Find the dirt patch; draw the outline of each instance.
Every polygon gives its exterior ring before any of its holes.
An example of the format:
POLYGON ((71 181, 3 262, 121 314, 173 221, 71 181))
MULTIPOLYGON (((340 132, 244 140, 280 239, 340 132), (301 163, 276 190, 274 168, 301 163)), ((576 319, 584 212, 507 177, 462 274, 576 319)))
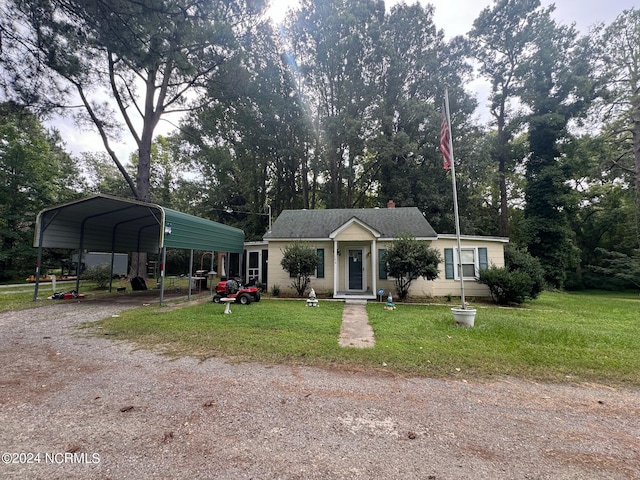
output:
POLYGON ((95 478, 99 479, 182 478, 399 478, 465 479, 469 478, 524 479, 640 479, 640 391, 593 385, 552 385, 505 378, 490 382, 393 377, 310 368, 230 363, 216 357, 202 362, 192 358, 170 359, 105 337, 88 337, 76 326, 116 314, 133 305, 86 301, 81 303, 61 303, 33 310, 0 314, 0 360, 4 369, 0 381, 0 450, 3 454, 0 475, 4 478, 95 478))

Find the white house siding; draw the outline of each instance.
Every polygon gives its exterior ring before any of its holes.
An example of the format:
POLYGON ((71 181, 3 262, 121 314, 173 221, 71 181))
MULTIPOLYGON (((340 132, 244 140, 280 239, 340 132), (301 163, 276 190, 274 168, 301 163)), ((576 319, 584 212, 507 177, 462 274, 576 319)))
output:
MULTIPOLYGON (((380 278, 381 273, 377 270, 376 274, 377 276, 377 290, 384 290, 385 299, 390 291, 395 297, 395 283, 393 278, 389 276, 385 279, 380 278)), ((376 258, 379 258, 380 251, 388 248, 391 242, 387 241, 379 241, 376 246, 376 258)), ((377 291, 373 293, 377 293, 377 291)))
MULTIPOLYGON (((269 288, 273 288, 274 285, 278 285, 282 291, 295 292, 291 285, 293 280, 286 271, 282 268, 281 263, 283 256, 283 251, 292 241, 281 241, 271 240, 269 243, 269 257, 268 280, 269 288)), ((324 278, 311 277, 311 282, 310 287, 314 288, 317 294, 333 293, 333 241, 308 241, 308 245, 315 249, 320 248, 324 248, 324 278)))
MULTIPOLYGON (((395 293, 394 278, 379 279, 378 258, 380 249, 386 249, 390 244, 389 240, 376 241, 375 252, 372 251, 373 237, 370 232, 358 225, 353 225, 337 235, 338 249, 341 253, 338 257, 338 291, 344 291, 346 278, 346 255, 349 248, 363 248, 365 288, 372 291, 372 256, 375 261, 376 289, 375 294, 382 289, 386 296, 390 291, 395 293)), ((460 296, 460 280, 445 278, 445 267, 444 262, 440 264, 440 276, 434 281, 429 281, 419 278, 413 282, 408 295, 414 297, 437 297, 451 295, 460 296)), ((291 241, 269 240, 269 257, 268 280, 269 289, 278 284, 282 291, 294 291, 291 287, 292 280, 289 275, 281 266, 282 252, 291 241)), ((332 294, 334 286, 334 241, 307 241, 311 248, 324 248, 324 278, 311 277, 311 285, 317 293, 332 294)), ((462 248, 487 248, 488 265, 504 267, 504 245, 508 239, 498 238, 468 237, 461 240, 462 248)), ((466 297, 489 296, 489 291, 486 286, 469 279, 464 279, 466 297)), ((431 247, 439 251, 443 259, 445 248, 458 248, 455 236, 445 237, 429 242, 431 247)))
MULTIPOLYGON (((438 297, 450 295, 455 296, 460 296, 460 281, 456 279, 445 279, 444 248, 450 248, 457 249, 457 241, 455 237, 451 238, 444 237, 430 242, 430 246, 440 252, 443 260, 439 267, 440 273, 438 279, 431 281, 426 280, 421 277, 413 281, 408 295, 412 297, 438 297)), ((500 267, 504 267, 504 245, 508 240, 500 238, 482 238, 478 237, 461 240, 462 249, 469 248, 487 248, 488 264, 500 267)), ((485 297, 490 295, 488 287, 473 280, 465 278, 464 282, 465 290, 465 296, 470 297, 476 296, 485 297)), ((390 291, 395 292, 395 286, 394 279, 390 277, 386 280, 378 279, 378 289, 385 289, 385 296, 390 291)), ((386 249, 389 242, 380 242, 377 248, 386 249)))
POLYGON ((368 243, 375 239, 370 230, 357 223, 353 223, 343 230, 336 234, 334 238, 339 242, 347 241, 348 242, 353 242, 368 243))
MULTIPOLYGON (((451 238, 443 238, 439 237, 438 240, 432 242, 431 246, 439 251, 443 259, 443 263, 440 264, 440 273, 437 280, 430 282, 420 279, 412 287, 411 294, 420 295, 429 295, 438 297, 450 295, 456 296, 460 296, 460 280, 445 279, 444 250, 447 248, 457 249, 457 241, 455 237, 451 238)), ((469 248, 487 248, 487 253, 489 266, 504 267, 504 244, 507 243, 507 239, 497 238, 493 239, 477 237, 478 238, 462 238, 461 243, 462 249, 469 248)), ((465 296, 469 297, 476 296, 482 296, 486 297, 490 295, 488 287, 474 280, 464 279, 465 296)))

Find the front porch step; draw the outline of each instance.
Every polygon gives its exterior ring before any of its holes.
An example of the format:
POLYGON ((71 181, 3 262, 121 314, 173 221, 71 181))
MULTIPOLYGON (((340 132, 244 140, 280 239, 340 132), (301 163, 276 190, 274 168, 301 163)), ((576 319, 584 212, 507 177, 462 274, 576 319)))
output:
POLYGON ((353 300, 375 300, 378 298, 371 292, 355 293, 343 292, 339 292, 332 298, 336 299, 353 300))

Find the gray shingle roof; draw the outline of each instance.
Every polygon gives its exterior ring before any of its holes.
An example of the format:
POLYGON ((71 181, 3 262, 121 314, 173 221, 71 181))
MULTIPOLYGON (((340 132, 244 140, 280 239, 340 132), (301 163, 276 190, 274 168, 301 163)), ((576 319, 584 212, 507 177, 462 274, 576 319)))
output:
POLYGON ((394 238, 401 234, 408 234, 418 238, 437 238, 436 233, 417 207, 401 207, 397 208, 365 209, 332 209, 310 210, 286 210, 282 212, 273 224, 271 233, 265 234, 264 239, 310 239, 329 238, 330 234, 354 218, 365 224, 380 233, 382 238, 394 238))

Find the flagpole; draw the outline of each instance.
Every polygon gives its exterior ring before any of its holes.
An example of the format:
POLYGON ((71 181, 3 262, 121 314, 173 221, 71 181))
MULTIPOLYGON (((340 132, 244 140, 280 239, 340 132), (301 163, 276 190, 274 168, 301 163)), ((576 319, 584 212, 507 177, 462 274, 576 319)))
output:
POLYGON ((461 261, 461 241, 459 215, 458 207, 457 192, 455 169, 455 160, 452 138, 452 131, 450 117, 448 93, 448 88, 445 88, 445 111, 448 128, 448 140, 451 156, 450 168, 451 172, 453 195, 456 233, 458 256, 458 268, 460 281, 461 295, 461 303, 462 309, 466 309, 463 273, 461 261))

